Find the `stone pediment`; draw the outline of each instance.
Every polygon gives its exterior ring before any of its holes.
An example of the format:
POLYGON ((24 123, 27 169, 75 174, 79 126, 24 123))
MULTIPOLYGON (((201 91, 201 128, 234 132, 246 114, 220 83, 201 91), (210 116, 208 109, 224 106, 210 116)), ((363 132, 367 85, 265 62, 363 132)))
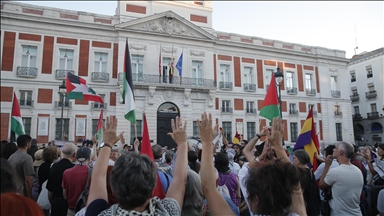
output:
POLYGON ((216 40, 216 37, 203 29, 188 21, 182 17, 171 11, 161 13, 157 14, 127 22, 116 25, 116 29, 127 30, 133 30, 146 32, 157 33, 167 35, 187 37, 198 38, 208 40, 216 40))

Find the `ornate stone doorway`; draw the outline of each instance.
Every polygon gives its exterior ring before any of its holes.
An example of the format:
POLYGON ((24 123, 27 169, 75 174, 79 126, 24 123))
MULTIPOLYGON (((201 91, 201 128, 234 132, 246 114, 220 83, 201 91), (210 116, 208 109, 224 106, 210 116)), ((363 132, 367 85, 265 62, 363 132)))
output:
POLYGON ((175 119, 177 117, 175 116, 180 116, 180 112, 178 107, 173 103, 169 102, 164 102, 166 103, 161 104, 158 109, 157 112, 157 143, 162 146, 168 146, 168 150, 176 147, 176 144, 171 137, 167 135, 167 133, 172 132, 171 123, 171 119, 175 119))

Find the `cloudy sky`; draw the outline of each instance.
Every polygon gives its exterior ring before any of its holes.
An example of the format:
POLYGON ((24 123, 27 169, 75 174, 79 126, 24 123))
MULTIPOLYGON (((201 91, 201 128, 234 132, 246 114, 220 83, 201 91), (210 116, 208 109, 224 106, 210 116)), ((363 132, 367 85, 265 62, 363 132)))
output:
MULTIPOLYGON (((346 57, 351 58, 354 54, 357 38, 358 53, 374 50, 384 46, 384 5, 382 1, 363 1, 359 2, 355 1, 346 2, 342 1, 328 1, 292 2, 286 1, 282 2, 272 1, 265 2, 261 1, 213 1, 213 27, 215 30, 265 38, 313 46, 318 46, 346 51, 346 57)), ((46 6, 109 15, 114 15, 117 4, 117 1, 78 1, 74 2, 64 1, 29 1, 24 3, 46 6)))

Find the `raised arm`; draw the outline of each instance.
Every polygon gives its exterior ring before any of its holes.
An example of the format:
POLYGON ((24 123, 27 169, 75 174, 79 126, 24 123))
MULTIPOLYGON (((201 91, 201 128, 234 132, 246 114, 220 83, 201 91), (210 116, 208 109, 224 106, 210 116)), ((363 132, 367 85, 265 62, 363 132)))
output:
MULTIPOLYGON (((252 155, 252 150, 255 146, 260 137, 257 136, 255 136, 252 140, 251 139, 245 147, 244 146, 243 153, 244 155, 249 162, 253 160, 255 157, 253 153, 252 155)), ((268 132, 268 127, 264 127, 262 131, 260 132, 259 136, 261 137, 266 135, 267 130, 268 132)))
POLYGON ((277 158, 284 162, 290 163, 290 161, 287 155, 286 154, 284 149, 282 145, 282 142, 284 130, 284 125, 279 117, 277 117, 273 119, 271 131, 267 133, 267 138, 270 144, 270 146, 274 148, 277 158))
POLYGON ((234 215, 232 211, 229 207, 222 195, 220 194, 216 188, 215 174, 214 167, 212 159, 213 151, 212 146, 212 142, 215 136, 215 131, 217 131, 217 124, 213 130, 212 126, 212 118, 211 114, 208 115, 204 112, 201 117, 201 121, 197 121, 198 123, 199 133, 203 148, 201 166, 200 172, 202 187, 203 192, 208 203, 209 208, 211 215, 234 215))
POLYGON ((172 198, 176 200, 182 209, 184 197, 185 191, 185 187, 187 176, 188 158, 187 154, 188 148, 186 127, 187 129, 187 123, 185 120, 184 127, 181 118, 177 117, 176 116, 176 120, 172 119, 171 123, 172 129, 172 133, 167 134, 172 137, 178 146, 176 162, 175 162, 173 179, 166 195, 166 197, 172 198))

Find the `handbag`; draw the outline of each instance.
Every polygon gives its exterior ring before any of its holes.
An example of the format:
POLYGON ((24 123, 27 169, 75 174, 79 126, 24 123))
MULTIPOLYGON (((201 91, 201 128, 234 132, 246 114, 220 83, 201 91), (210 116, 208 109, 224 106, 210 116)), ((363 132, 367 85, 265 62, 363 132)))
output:
MULTIPOLYGON (((43 209, 46 210, 50 210, 51 208, 50 202, 48 196, 48 191, 46 187, 48 179, 42 184, 42 189, 39 195, 37 200, 37 204, 43 209)), ((51 168, 53 164, 52 162, 51 166, 51 168)))

